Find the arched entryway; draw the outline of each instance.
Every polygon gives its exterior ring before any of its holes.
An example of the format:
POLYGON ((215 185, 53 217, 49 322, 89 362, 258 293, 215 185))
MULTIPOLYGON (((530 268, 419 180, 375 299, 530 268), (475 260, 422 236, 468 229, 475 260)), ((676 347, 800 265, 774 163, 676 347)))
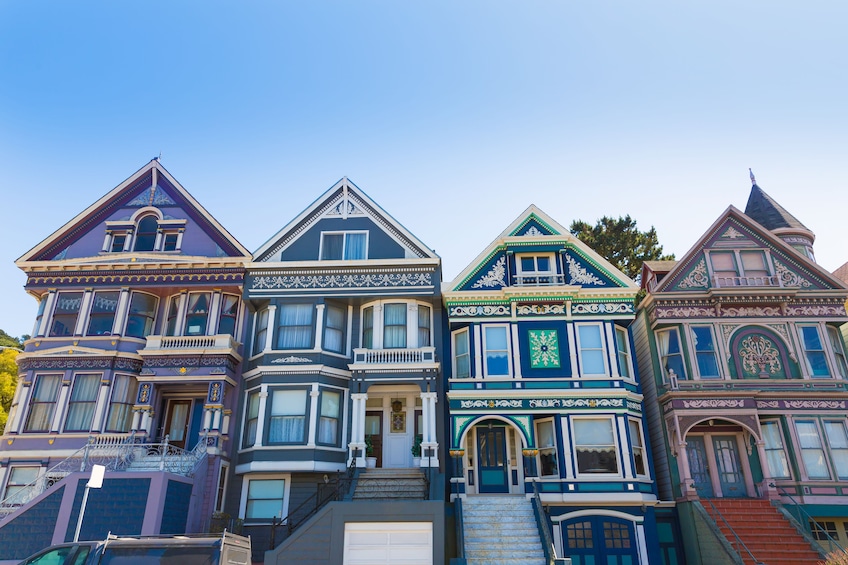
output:
POLYGON ((466 428, 460 443, 464 452, 465 484, 466 494, 524 494, 524 474, 522 449, 525 445, 525 438, 515 424, 508 419, 496 416, 486 416, 477 420, 466 428))
POLYGON ((687 472, 689 485, 700 498, 737 498, 758 496, 754 483, 751 463, 752 443, 752 432, 741 424, 729 419, 712 418, 699 422, 687 430, 685 436, 687 472))

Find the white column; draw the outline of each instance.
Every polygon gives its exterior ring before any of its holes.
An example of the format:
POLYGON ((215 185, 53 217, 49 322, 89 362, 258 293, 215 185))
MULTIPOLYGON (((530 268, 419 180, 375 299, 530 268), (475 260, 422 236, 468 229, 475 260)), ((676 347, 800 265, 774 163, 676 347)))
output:
MULTIPOLYGON (((108 380, 101 380, 101 384, 96 402, 96 405, 92 429, 98 431, 103 431, 104 417, 108 401, 109 384, 110 384, 108 380)), ((134 424, 132 429, 137 429, 134 424)))
POLYGON ((522 378, 521 365, 521 359, 519 341, 518 328, 518 324, 510 324, 511 332, 511 352, 512 358, 511 363, 513 366, 513 372, 514 378, 522 378))
POLYGON ((57 294, 55 289, 51 289, 44 300, 46 301, 39 326, 36 331, 36 335, 33 337, 43 337, 47 333, 49 321, 52 319, 52 313, 55 303, 57 294))
POLYGON ((276 314, 277 306, 272 304, 268 306, 268 325, 266 331, 265 341, 263 353, 269 353, 273 348, 273 337, 276 324, 276 314))
POLYGON ((87 321, 90 304, 92 299, 93 291, 90 289, 86 289, 83 295, 78 313, 73 335, 78 336, 83 335, 85 331, 85 322, 87 321))
POLYGON ((351 351, 352 341, 353 313, 353 306, 349 304, 347 311, 346 341, 346 345, 344 351, 345 355, 350 355, 351 351))
POLYGON ((373 316, 372 341, 372 349, 383 349, 383 344, 384 320, 383 307, 382 303, 378 303, 374 305, 373 316))
POLYGON ((365 423, 365 411, 367 396, 365 393, 353 393, 351 396, 352 405, 351 412, 351 430, 350 454, 352 459, 353 450, 357 449, 361 450, 361 456, 356 459, 356 467, 365 467, 364 453, 365 445, 364 441, 365 423))
POLYGON ((410 303, 407 308, 407 348, 416 348, 420 346, 418 343, 418 303, 410 303))
POLYGON ((53 418, 53 421, 50 427, 50 432, 56 432, 60 429, 62 420, 66 412, 67 407, 67 403, 70 385, 70 381, 66 381, 63 376, 63 381, 55 407, 53 418))
POLYGON ((175 321, 174 334, 176 336, 182 335, 184 331, 186 312, 188 305, 188 296, 187 291, 183 291, 178 295, 177 306, 177 313, 175 321))
POLYGON ((153 250, 157 251, 161 250, 161 247, 163 235, 161 229, 157 229, 153 250))
POLYGON ((316 307, 316 323, 315 328, 314 351, 321 351, 322 347, 323 327, 325 304, 318 304, 316 307))
POLYGON ((254 447, 262 446, 263 442, 266 413, 267 399, 268 397, 267 384, 262 384, 260 389, 256 437, 254 444, 254 447))
POLYGON ((310 393, 310 413, 309 426, 307 440, 307 447, 314 447, 316 444, 317 423, 320 416, 318 406, 319 392, 317 383, 313 383, 310 393))
POLYGON ((622 468, 624 478, 634 478, 635 474, 631 460, 631 450, 629 442, 629 434, 627 424, 627 418, 622 416, 617 416, 615 419, 617 424, 619 440, 622 447, 622 453, 623 463, 622 468))
POLYGON ((220 314, 220 306, 222 297, 220 289, 215 289, 212 294, 209 307, 209 313, 207 323, 207 334, 212 335, 217 334, 217 331, 220 314))
POLYGON ((113 325, 113 334, 123 336, 125 332, 130 296, 129 288, 125 287, 121 289, 115 315, 115 319, 113 325))
POLYGON ((606 348, 607 356, 610 368, 611 377, 616 378, 620 377, 620 372, 618 366, 618 352, 617 345, 614 338, 612 323, 603 323, 605 330, 607 346, 606 348))
POLYGON ((180 229, 178 232, 176 244, 176 249, 180 251, 184 232, 184 229, 180 229))
POLYGON ((580 376, 578 371, 577 352, 577 346, 575 332, 573 324, 569 323, 567 326, 567 331, 569 351, 571 368, 572 378, 576 379, 580 376))
POLYGON ((474 337, 473 344, 474 342, 474 351, 475 361, 473 378, 482 378, 484 374, 482 355, 482 349, 481 330, 479 325, 475 324, 473 327, 474 337))
POLYGON ((432 454, 429 459, 422 454, 422 466, 439 467, 438 452, 438 445, 436 433, 436 414, 435 410, 437 399, 437 393, 433 392, 421 393, 422 403, 423 428, 422 449, 430 449, 432 454))

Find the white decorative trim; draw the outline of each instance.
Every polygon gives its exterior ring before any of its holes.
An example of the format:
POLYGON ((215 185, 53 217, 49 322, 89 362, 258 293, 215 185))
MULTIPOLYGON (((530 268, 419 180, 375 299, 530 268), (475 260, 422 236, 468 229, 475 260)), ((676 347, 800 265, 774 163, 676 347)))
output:
POLYGON ((783 400, 784 404, 787 408, 800 409, 798 408, 819 409, 845 409, 846 405, 845 401, 811 400, 783 400))
POLYGON ((701 399, 699 400, 684 400, 683 403, 684 408, 744 408, 744 400, 740 399, 701 399))
POLYGON ((312 360, 308 358, 302 357, 297 357, 292 355, 287 357, 278 358, 271 361, 272 364, 285 363, 297 363, 312 362, 312 360))
POLYGON ((566 256, 566 261, 568 265, 570 284, 588 284, 605 285, 604 281, 592 274, 582 267, 569 255, 566 256))
POLYGON ((655 310, 656 314, 656 318, 660 319, 665 318, 694 318, 715 317, 715 308, 689 306, 691 307, 659 307, 655 310))
POLYGON ((702 257, 701 259, 694 269, 678 284, 678 287, 682 289, 695 288, 707 288, 709 281, 705 261, 702 257))
POLYGON ((475 306, 452 306, 449 311, 449 316, 454 317, 467 317, 490 316, 502 316, 511 314, 508 306, 502 305, 479 305, 475 306))
POLYGON ((730 226, 720 237, 724 238, 735 239, 745 237, 741 233, 734 228, 735 227, 730 226))
POLYGON ((578 303, 573 305, 573 314, 632 314, 634 311, 633 304, 624 302, 625 303, 578 303))
POLYGON ((525 236, 541 236, 545 235, 544 233, 539 230, 536 226, 532 226, 522 235, 525 236))
POLYGON ((729 318, 738 317, 776 317, 782 315, 780 307, 766 307, 743 306, 739 307, 725 307, 721 309, 721 317, 729 318))
POLYGON ((846 316, 846 311, 844 306, 840 306, 822 305, 818 306, 812 305, 799 305, 795 306, 787 306, 787 315, 792 316, 846 316))
POLYGON ((431 273, 388 273, 384 274, 348 274, 256 276, 251 283, 251 290, 257 290, 327 288, 354 288, 395 287, 425 287, 432 286, 431 273))
POLYGON ((505 256, 501 256, 498 260, 485 275, 476 281, 472 286, 472 288, 487 288, 499 286, 504 288, 506 285, 505 276, 506 272, 505 263, 506 259, 505 256))
POLYGON ((567 307, 563 304, 536 304, 534 305, 519 305, 517 308, 517 314, 522 316, 537 315, 547 315, 551 314, 558 315, 567 315, 567 307))
POLYGON ((807 280, 796 273, 790 270, 783 264, 775 259, 774 260, 775 268, 776 272, 784 287, 789 286, 798 286, 804 288, 808 288, 812 287, 812 283, 807 280))

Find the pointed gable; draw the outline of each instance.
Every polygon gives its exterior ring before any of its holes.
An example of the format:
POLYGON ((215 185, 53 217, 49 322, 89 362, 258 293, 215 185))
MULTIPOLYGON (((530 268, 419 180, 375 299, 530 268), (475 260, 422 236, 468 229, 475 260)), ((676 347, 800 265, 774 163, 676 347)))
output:
POLYGON ((363 191, 344 176, 306 209, 259 248, 254 254, 254 261, 262 262, 316 261, 322 259, 438 259, 437 255, 376 203, 363 191))
MULTIPOLYGON (((171 256, 235 257, 242 258, 249 256, 249 252, 171 176, 158 160, 154 159, 126 180, 19 258, 17 263, 21 265, 32 262, 67 260, 97 257, 108 263, 128 261, 123 251, 141 253, 165 251, 171 256), (144 223, 145 216, 149 216, 156 221, 144 223), (144 246, 137 244, 146 237, 144 246), (173 234, 170 239, 164 234, 173 234)), ((134 258, 133 262, 155 260, 151 254, 146 258, 134 258)))

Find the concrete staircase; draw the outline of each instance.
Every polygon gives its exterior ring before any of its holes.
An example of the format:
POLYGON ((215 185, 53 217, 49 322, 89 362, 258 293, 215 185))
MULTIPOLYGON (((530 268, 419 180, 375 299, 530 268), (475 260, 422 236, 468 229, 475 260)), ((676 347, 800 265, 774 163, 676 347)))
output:
POLYGON ((464 543, 465 557, 468 565, 545 565, 545 558, 541 540, 536 523, 531 501, 522 496, 501 495, 497 496, 473 495, 463 500, 462 504, 464 543))
POLYGON ((730 525, 751 553, 756 559, 755 563, 743 548, 740 553, 744 563, 753 565, 757 562, 769 565, 817 565, 824 560, 768 500, 756 499, 724 499, 710 499, 725 520, 716 515, 709 501, 704 500, 703 505, 731 545, 735 547, 735 538, 724 521, 730 525))
POLYGON ((422 470, 418 468, 385 468, 377 469, 371 468, 366 470, 359 475, 353 497, 356 500, 374 499, 379 500, 408 499, 423 500, 427 499, 427 484, 422 470))

